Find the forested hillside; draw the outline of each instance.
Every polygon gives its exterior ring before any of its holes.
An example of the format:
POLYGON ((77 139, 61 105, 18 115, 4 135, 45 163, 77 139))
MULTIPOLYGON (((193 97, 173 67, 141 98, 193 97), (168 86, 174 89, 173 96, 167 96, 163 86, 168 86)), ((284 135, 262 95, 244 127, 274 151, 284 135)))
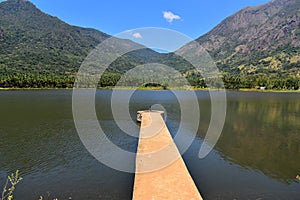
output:
MULTIPOLYGON (((300 0, 274 0, 266 4, 259 6, 246 8, 226 19, 211 31, 197 40, 211 55, 215 60, 218 67, 224 74, 224 82, 227 89, 250 88, 257 88, 264 85, 267 89, 299 89, 300 77, 300 0)), ((74 82, 74 78, 81 64, 90 51, 110 36, 97 30, 72 26, 55 17, 45 14, 30 2, 26 0, 8 0, 0 3, 0 88, 71 88, 74 82)), ((136 66, 147 63, 159 63, 167 65, 179 71, 188 79, 192 86, 199 87, 207 87, 207 81, 187 62, 173 53, 161 54, 147 48, 124 55, 113 63, 99 82, 99 87, 114 86, 120 78, 122 74, 136 66)))

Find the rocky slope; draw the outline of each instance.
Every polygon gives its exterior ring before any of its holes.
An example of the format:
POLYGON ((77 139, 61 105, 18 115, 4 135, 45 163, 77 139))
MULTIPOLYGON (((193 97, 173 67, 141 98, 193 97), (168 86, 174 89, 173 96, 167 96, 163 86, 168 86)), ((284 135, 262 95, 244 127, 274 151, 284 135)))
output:
POLYGON ((273 0, 263 5, 252 7, 248 7, 227 18, 207 34, 197 39, 203 47, 207 49, 212 56, 216 61, 219 68, 223 71, 236 74, 266 74, 270 73, 279 74, 287 74, 300 76, 300 22, 300 0, 273 0))

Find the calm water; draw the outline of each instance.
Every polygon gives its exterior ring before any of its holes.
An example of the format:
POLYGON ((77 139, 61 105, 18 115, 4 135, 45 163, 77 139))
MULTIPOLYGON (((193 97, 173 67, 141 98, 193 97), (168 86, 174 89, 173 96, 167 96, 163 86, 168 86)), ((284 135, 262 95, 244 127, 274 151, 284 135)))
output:
MULTIPOLYGON (((207 92, 198 91, 198 95, 201 112, 201 121, 196 140, 185 154, 184 158, 194 180, 204 199, 300 199, 300 184, 295 180, 295 176, 300 173, 300 94, 287 94, 228 92, 228 106, 226 123, 220 139, 215 149, 204 160, 199 160, 197 155, 208 126, 210 117, 210 100, 207 92)), ((24 179, 17 187, 15 195, 15 200, 36 200, 41 194, 45 197, 64 199, 117 199, 124 200, 131 199, 133 186, 134 174, 122 173, 109 168, 100 163, 89 154, 82 144, 77 133, 72 119, 71 100, 72 91, 1 91, 0 97, 0 185, 2 186, 8 173, 19 169, 24 179)), ((133 95, 130 105, 130 111, 134 119, 136 110, 146 109, 153 104, 162 104, 168 110, 168 117, 167 124, 172 134, 176 133, 180 117, 179 105, 175 97, 168 91, 138 91, 133 95)), ((121 131, 114 123, 110 108, 110 91, 98 91, 96 99, 97 103, 96 110, 101 124, 111 141, 123 148, 133 152, 137 149, 137 139, 130 137, 121 131)))

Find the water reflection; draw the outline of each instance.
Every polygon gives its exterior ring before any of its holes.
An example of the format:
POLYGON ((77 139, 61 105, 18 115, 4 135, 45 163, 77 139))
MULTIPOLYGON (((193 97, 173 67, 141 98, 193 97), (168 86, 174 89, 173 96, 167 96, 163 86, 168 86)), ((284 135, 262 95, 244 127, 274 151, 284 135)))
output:
MULTIPOLYGON (((243 167, 261 171, 268 176, 288 183, 295 180, 295 175, 299 173, 300 167, 300 161, 299 157, 300 153, 300 94, 280 94, 234 93, 228 93, 228 108, 225 126, 221 137, 217 145, 217 149, 225 160, 235 163, 243 167)), ((199 134, 202 138, 205 131, 205 122, 199 134)))
MULTIPOLYGON (((205 199, 299 199, 299 185, 294 181, 295 175, 300 173, 300 94, 281 94, 228 92, 228 109, 225 127, 215 150, 206 158, 201 161, 197 158, 202 139, 205 135, 210 121, 210 102, 208 92, 197 91, 201 115, 200 128, 196 139, 191 147, 184 155, 185 160, 193 178, 205 199)), ((3 185, 5 176, 16 169, 20 169, 24 179, 17 189, 16 198, 24 200, 35 199, 49 191, 56 197, 60 199, 67 199, 71 196, 77 199, 131 199, 134 175, 115 171, 101 164, 90 155, 81 143, 74 126, 71 107, 71 91, 21 91, 9 92, 0 92, 0 185, 3 185)), ((168 119, 167 124, 172 134, 176 134, 180 120, 180 110, 178 102, 172 93, 165 91, 140 91, 135 93, 130 102, 129 109, 133 120, 135 120, 136 111, 149 108, 152 104, 161 104, 168 110, 168 119)), ((110 108, 110 91, 98 91, 96 98, 96 107, 98 118, 112 142, 124 149, 134 152, 137 146, 137 139, 130 137, 121 131, 114 123, 110 108)))

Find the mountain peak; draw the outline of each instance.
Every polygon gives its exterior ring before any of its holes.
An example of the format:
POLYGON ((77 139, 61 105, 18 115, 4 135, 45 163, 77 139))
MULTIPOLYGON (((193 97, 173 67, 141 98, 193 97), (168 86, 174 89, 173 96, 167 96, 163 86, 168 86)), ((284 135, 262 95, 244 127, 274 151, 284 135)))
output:
POLYGON ((7 0, 4 2, 12 2, 22 4, 23 3, 30 2, 27 0, 7 0))
POLYGON ((56 70, 62 73, 73 73, 75 67, 78 67, 89 51, 109 36, 99 31, 73 26, 66 23, 57 18, 43 12, 32 3, 26 0, 8 0, 0 3, 0 60, 6 59, 6 63, 4 67, 0 63, 0 74, 4 74, 9 72, 14 73, 18 71, 36 72, 51 73, 56 70), (68 68, 64 72, 62 68, 68 68))
POLYGON ((38 10, 34 4, 27 0, 7 0, 0 3, 1 7, 0 9, 4 11, 12 12, 22 10, 30 10, 35 9, 33 10, 38 10))
POLYGON ((22 5, 26 4, 30 4, 34 5, 28 0, 7 0, 2 2, 3 3, 11 3, 16 5, 17 4, 21 5, 24 4, 22 5))
POLYGON ((299 71, 300 63, 298 55, 300 51, 300 0, 274 0, 265 4, 257 6, 247 7, 224 20, 210 32, 203 36, 197 39, 211 54, 216 60, 219 67, 224 70, 230 72, 234 71, 238 73, 242 72, 246 74, 251 73, 270 72, 279 73, 286 70, 295 71, 299 71))

